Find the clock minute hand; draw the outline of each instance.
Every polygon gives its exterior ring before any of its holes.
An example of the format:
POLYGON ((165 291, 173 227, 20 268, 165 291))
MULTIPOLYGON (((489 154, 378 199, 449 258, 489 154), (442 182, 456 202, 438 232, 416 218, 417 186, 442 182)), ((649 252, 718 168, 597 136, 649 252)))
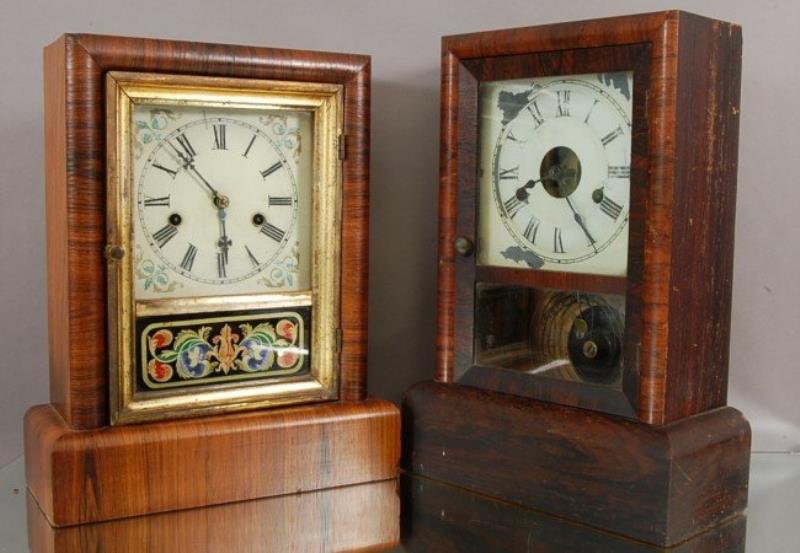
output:
POLYGON ((201 181, 212 194, 212 200, 217 204, 217 199, 221 197, 219 193, 197 169, 193 162, 193 158, 186 155, 177 148, 170 141, 166 141, 172 148, 180 159, 184 168, 190 171, 201 180, 201 181))
POLYGON ((212 194, 214 200, 221 197, 219 193, 199 172, 193 165, 188 166, 193 172, 202 182, 209 190, 212 194))
POLYGON ((575 220, 581 228, 589 240, 591 245, 597 254, 597 249, 595 245, 595 241, 586 226, 581 215, 577 211, 574 206, 569 196, 564 197, 566 198, 568 204, 574 215, 575 220))

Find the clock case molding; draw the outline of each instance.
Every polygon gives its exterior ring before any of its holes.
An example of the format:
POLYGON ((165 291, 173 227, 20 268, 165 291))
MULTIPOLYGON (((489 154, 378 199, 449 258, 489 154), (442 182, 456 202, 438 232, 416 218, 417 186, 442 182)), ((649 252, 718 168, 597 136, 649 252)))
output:
POLYGON ((50 404, 32 407, 25 416, 25 447, 27 483, 31 495, 51 525, 64 526, 395 478, 399 453, 399 410, 390 402, 366 397, 370 57, 357 55, 104 36, 67 34, 48 46, 44 53, 46 185, 48 276, 50 404), (341 274, 339 295, 338 400, 319 403, 179 420, 110 426, 109 373, 106 236, 106 75, 110 70, 334 84, 343 86, 343 133, 338 141, 342 180, 341 274))
POLYGON ((750 426, 738 410, 726 407, 741 68, 741 29, 737 26, 682 12, 666 12, 443 37, 442 68, 437 359, 435 381, 419 384, 406 392, 403 409, 403 468, 414 473, 658 545, 679 543, 744 510, 746 505, 750 446, 750 426), (475 242, 477 204, 478 87, 479 81, 634 70, 634 87, 629 270, 626 278, 476 266, 474 252, 453 246, 458 236, 475 242), (502 283, 540 288, 626 294, 625 370, 622 391, 524 375, 505 369, 472 366, 476 282, 502 283))

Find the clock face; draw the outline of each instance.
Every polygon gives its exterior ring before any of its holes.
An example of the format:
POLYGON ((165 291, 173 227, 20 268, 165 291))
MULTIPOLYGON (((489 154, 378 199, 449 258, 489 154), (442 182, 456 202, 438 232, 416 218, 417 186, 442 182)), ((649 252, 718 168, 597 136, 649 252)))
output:
POLYGON ((138 105, 133 112, 135 136, 132 217, 134 234, 136 299, 190 297, 301 290, 309 287, 310 242, 311 122, 310 113, 158 106, 138 105))
POLYGON ((611 74, 596 74, 488 82, 481 85, 480 199, 478 233, 478 264, 623 276, 627 273, 628 220, 630 199, 632 72, 611 74))

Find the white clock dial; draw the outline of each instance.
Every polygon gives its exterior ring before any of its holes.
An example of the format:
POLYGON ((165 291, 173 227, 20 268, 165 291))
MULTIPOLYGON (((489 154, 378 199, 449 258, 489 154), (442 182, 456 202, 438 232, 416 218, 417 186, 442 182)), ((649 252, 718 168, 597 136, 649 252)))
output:
POLYGON ((267 292, 275 288, 290 290, 307 287, 309 227, 310 159, 304 159, 299 143, 304 138, 300 123, 295 121, 294 133, 287 142, 285 132, 292 123, 291 115, 277 118, 260 113, 217 110, 212 113, 197 109, 187 109, 169 118, 156 111, 154 127, 135 167, 134 228, 142 270, 149 268, 163 276, 161 286, 149 286, 145 277, 137 288, 138 298, 188 296, 267 292))
POLYGON ((627 269, 627 227, 630 197, 631 121, 631 76, 625 73, 612 75, 589 75, 487 83, 483 88, 479 240, 479 262, 493 265, 618 275, 624 275, 627 269))

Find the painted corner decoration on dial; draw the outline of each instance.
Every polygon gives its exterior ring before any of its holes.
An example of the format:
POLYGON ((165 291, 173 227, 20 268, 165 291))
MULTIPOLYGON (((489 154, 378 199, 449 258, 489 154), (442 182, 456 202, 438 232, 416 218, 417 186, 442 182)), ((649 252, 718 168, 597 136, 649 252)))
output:
POLYGON ((134 270, 135 294, 138 300, 204 296, 225 294, 241 294, 310 289, 310 209, 312 161, 312 113, 303 111, 273 111, 262 109, 232 109, 208 106, 152 105, 145 103, 136 105, 133 111, 133 236, 137 254, 134 270))
POLYGON ((621 72, 485 82, 480 87, 480 123, 478 263, 485 265, 621 276, 627 274, 628 220, 630 197, 633 87, 632 72, 621 72))

